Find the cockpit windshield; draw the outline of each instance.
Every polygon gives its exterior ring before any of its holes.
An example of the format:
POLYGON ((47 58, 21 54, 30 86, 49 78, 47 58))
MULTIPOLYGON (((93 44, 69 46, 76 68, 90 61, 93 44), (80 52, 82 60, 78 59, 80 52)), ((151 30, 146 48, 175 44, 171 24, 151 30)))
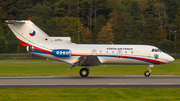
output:
POLYGON ((152 52, 163 52, 159 49, 152 49, 152 52))
POLYGON ((158 52, 163 52, 159 49, 157 49, 158 52))

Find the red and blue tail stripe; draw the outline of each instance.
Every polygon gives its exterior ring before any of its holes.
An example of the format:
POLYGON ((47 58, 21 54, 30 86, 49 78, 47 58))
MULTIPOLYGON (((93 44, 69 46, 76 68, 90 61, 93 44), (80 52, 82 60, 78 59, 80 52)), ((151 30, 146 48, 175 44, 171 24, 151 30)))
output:
POLYGON ((34 51, 32 51, 36 53, 47 54, 52 54, 52 52, 50 51, 48 51, 44 49, 39 48, 34 46, 34 51))

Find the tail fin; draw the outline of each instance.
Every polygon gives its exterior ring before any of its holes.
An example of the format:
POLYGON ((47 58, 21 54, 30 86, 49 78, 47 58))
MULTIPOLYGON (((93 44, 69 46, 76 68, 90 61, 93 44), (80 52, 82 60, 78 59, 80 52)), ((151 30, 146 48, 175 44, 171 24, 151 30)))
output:
POLYGON ((7 22, 9 27, 13 32, 18 39, 24 47, 25 46, 31 46, 33 44, 43 44, 41 43, 45 42, 46 39, 50 37, 49 36, 39 28, 32 22, 27 20, 23 20, 19 21, 15 20, 8 20, 5 22, 7 22))

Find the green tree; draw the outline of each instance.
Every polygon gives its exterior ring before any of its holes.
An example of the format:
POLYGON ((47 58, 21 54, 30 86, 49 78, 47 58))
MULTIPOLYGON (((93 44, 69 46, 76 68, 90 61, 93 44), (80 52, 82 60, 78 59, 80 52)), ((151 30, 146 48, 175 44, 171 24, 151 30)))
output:
MULTIPOLYGON (((65 32, 66 29, 69 25, 70 21, 68 16, 64 16, 66 17, 56 17, 56 22, 59 27, 59 28, 61 31, 61 35, 65 36, 66 35, 65 32)), ((60 34, 60 33, 59 32, 59 34, 60 34)))
POLYGON ((0 25, 0 41, 1 39, 0 44, 0 53, 6 52, 6 40, 4 36, 4 31, 2 27, 0 25))
POLYGON ((50 19, 46 21, 46 26, 47 30, 46 28, 46 33, 51 36, 63 36, 63 34, 61 32, 62 28, 58 25, 59 23, 55 20, 57 19, 53 17, 51 18, 50 19))
POLYGON ((76 42, 77 44, 78 40, 78 31, 82 32, 83 28, 83 26, 81 22, 81 21, 74 17, 69 17, 69 23, 65 30, 65 36, 71 36, 71 38, 72 42, 76 42))
POLYGON ((177 12, 178 8, 178 4, 179 0, 160 0, 161 2, 166 4, 167 8, 167 14, 169 17, 169 21, 170 23, 174 23, 175 16, 177 12))
POLYGON ((48 27, 47 23, 50 19, 51 21, 51 19, 54 14, 52 8, 44 5, 37 4, 31 8, 29 8, 25 9, 23 15, 22 14, 23 18, 30 19, 38 26, 43 30, 43 31, 48 32, 49 28, 48 30, 49 25, 48 27))
POLYGON ((132 25, 130 26, 134 28, 132 29, 131 27, 132 33, 129 34, 130 38, 126 39, 125 39, 124 43, 126 43, 133 44, 131 43, 141 44, 143 43, 142 40, 143 29, 145 24, 145 20, 143 18, 141 14, 139 2, 136 0, 132 0, 131 3, 130 2, 127 6, 127 11, 131 13, 131 18, 132 16, 133 20, 131 20, 132 25))
POLYGON ((176 39, 175 40, 175 46, 176 52, 180 52, 180 7, 179 5, 178 9, 175 20, 176 24, 175 22, 177 29, 177 30, 175 34, 176 39))
MULTIPOLYGON (((31 19, 34 23, 44 31, 51 36, 68 36, 72 37, 73 42, 77 42, 77 36, 79 31, 81 43, 94 43, 98 40, 96 38, 103 26, 107 26, 107 22, 111 23, 112 33, 117 37, 114 37, 114 43, 146 44, 161 45, 161 46, 167 43, 167 39, 171 42, 171 41, 175 41, 176 47, 178 50, 179 30, 179 19, 177 11, 180 4, 180 0, 88 0, 27 0, 0 0, 0 25, 3 29, 4 33, 2 40, 5 40, 6 46, 8 48, 7 52, 17 52, 17 48, 20 44, 12 33, 7 26, 5 22, 6 19, 17 20, 31 19), (175 35, 173 31, 177 31, 175 35), (157 35, 160 38, 156 38, 157 35), (161 41, 165 39, 166 41, 161 41), (93 36, 90 34, 93 33, 93 36)), ((24 51, 23 49, 22 51, 20 46, 20 52, 24 51)))
POLYGON ((127 11, 131 13, 131 16, 133 16, 133 20, 136 21, 137 20, 141 20, 142 19, 141 14, 139 9, 139 5, 138 1, 134 0, 132 0, 132 1, 127 7, 127 11))
POLYGON ((0 36, 0 41, 1 39, 0 44, 0 53, 2 53, 6 52, 6 40, 4 36, 0 36))
POLYGON ((132 14, 126 11, 123 11, 122 14, 121 12, 117 18, 117 21, 115 23, 113 27, 113 33, 115 37, 116 35, 115 39, 115 43, 119 43, 130 44, 138 43, 139 42, 136 42, 140 40, 138 39, 140 35, 139 36, 140 32, 139 34, 137 27, 136 29, 136 23, 134 23, 135 21, 133 20, 133 16, 130 15, 132 14), (125 40, 130 40, 129 39, 133 41, 129 42, 131 41, 127 41, 125 40), (126 43, 127 42, 129 43, 126 43))
POLYGON ((23 12, 24 10, 32 7, 33 6, 31 1, 27 0, 15 0, 11 2, 8 12, 8 17, 9 19, 13 19, 18 20, 27 19, 27 17, 22 16, 24 15, 23 12))
POLYGON ((120 9, 122 6, 122 1, 124 0, 107 0, 107 5, 111 7, 110 8, 114 9, 113 10, 113 12, 117 13, 120 9))
POLYGON ((7 16, 8 12, 7 14, 8 5, 7 7, 8 3, 9 2, 2 0, 0 0, 0 26, 4 27, 2 28, 7 27, 5 21, 7 17, 7 16))
POLYGON ((164 52, 170 53, 174 53, 175 52, 174 49, 175 51, 174 47, 174 43, 171 41, 167 40, 163 40, 158 43, 158 47, 164 52))
POLYGON ((146 0, 138 0, 139 2, 139 8, 142 16, 143 15, 144 16, 145 11, 149 8, 148 1, 146 0))
POLYGON ((131 3, 132 0, 122 0, 122 4, 126 6, 130 3, 131 3))
POLYGON ((96 28, 96 22, 97 24, 96 20, 97 16, 97 11, 101 9, 102 9, 103 5, 103 4, 105 0, 95 0, 95 4, 94 13, 94 28, 96 28))
POLYGON ((55 16, 61 17, 69 15, 68 14, 68 9, 67 11, 68 7, 68 1, 66 0, 59 0, 59 1, 54 3, 54 12, 55 16))
POLYGON ((89 28, 85 27, 84 26, 80 33, 81 39, 80 38, 81 43, 86 43, 84 44, 91 43, 92 43, 92 36, 90 30, 89 32, 89 28))
POLYGON ((157 23, 155 19, 154 19, 152 15, 151 15, 147 18, 146 19, 146 24, 145 25, 143 37, 144 37, 144 43, 147 44, 151 45, 158 46, 158 42, 160 41, 160 33, 161 33, 157 23))
POLYGON ((96 37, 97 37, 98 32, 100 31, 103 26, 107 24, 107 20, 103 15, 99 15, 97 18, 97 21, 96 28, 94 28, 94 32, 93 36, 96 37))
POLYGON ((166 13, 167 7, 166 9, 166 5, 163 1, 163 3, 158 2, 154 4, 154 9, 153 10, 155 15, 159 16, 158 17, 159 24, 160 24, 162 28, 163 24, 167 24, 167 21, 168 17, 166 13))
POLYGON ((97 37, 97 42, 101 44, 108 44, 112 42, 113 42, 114 38, 114 36, 112 32, 111 24, 108 22, 106 26, 103 26, 97 37))

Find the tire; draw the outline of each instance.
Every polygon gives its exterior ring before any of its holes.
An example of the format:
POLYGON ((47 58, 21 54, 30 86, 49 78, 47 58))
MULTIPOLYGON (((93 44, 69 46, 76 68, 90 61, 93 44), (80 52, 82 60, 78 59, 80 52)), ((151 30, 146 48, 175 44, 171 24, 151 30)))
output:
POLYGON ((89 74, 89 70, 86 68, 82 68, 79 72, 79 73, 81 76, 82 77, 87 77, 89 74))
POLYGON ((145 77, 149 77, 150 75, 149 71, 145 71, 144 73, 145 77))

